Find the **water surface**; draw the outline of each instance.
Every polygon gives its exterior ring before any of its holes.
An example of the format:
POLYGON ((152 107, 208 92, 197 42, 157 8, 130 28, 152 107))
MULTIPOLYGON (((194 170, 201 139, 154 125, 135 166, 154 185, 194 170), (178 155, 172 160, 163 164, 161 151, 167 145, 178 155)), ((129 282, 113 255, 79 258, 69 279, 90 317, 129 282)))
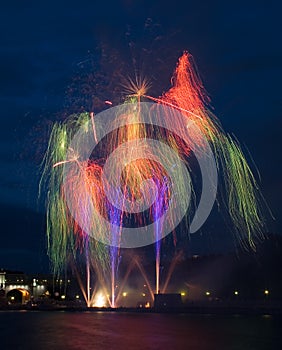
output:
POLYGON ((282 335, 281 318, 271 316, 207 315, 172 314, 142 313, 90 312, 39 311, 0 311, 0 329, 1 349, 21 349, 25 350, 36 349, 44 350, 51 349, 77 349, 92 350, 101 349, 105 350, 136 349, 176 349, 202 350, 207 349, 226 350, 269 350, 282 349, 282 335))

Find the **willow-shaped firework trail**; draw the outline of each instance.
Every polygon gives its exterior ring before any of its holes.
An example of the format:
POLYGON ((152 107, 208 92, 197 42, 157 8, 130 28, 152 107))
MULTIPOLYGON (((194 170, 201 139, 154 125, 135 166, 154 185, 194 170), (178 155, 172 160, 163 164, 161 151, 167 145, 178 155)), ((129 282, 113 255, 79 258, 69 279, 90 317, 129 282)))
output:
MULTIPOLYGON (((41 185, 47 184, 47 222, 48 252, 55 272, 59 273, 69 260, 75 261, 79 255, 84 255, 101 277, 112 270, 112 295, 114 287, 115 274, 120 247, 134 247, 134 241, 127 245, 124 241, 127 229, 135 230, 139 227, 151 226, 155 228, 154 237, 151 243, 158 241, 175 228, 185 214, 191 224, 190 232, 195 232, 203 223, 211 210, 217 188, 217 172, 219 173, 220 201, 225 205, 238 239, 244 244, 254 247, 254 238, 262 235, 263 219, 260 206, 260 193, 253 174, 237 141, 228 134, 224 132, 219 122, 208 108, 209 101, 194 65, 191 54, 185 52, 180 58, 172 80, 173 85, 171 89, 158 98, 146 95, 146 84, 134 87, 135 91, 126 98, 125 102, 111 113, 111 109, 104 112, 116 117, 106 120, 89 112, 72 116, 62 123, 55 123, 50 138, 45 158, 41 185), (210 196, 201 198, 196 219, 189 218, 192 212, 188 201, 194 192, 193 183, 187 171, 187 164, 189 170, 189 157, 195 153, 203 174, 203 186, 210 187, 210 196), (86 140, 86 156, 81 154, 81 134, 86 140), (95 152, 88 149, 91 144, 95 146, 95 152), (144 99, 153 103, 143 103, 144 99), (105 222, 109 222, 109 226, 105 227, 105 222), (169 232, 162 233, 168 227, 169 232), (205 156, 208 162, 203 163, 205 156), (142 118, 145 110, 146 118, 142 118), (204 177, 208 178, 204 185, 204 177), (159 204, 153 203, 159 200, 159 204), (161 221, 154 223, 156 219, 161 221)), ((158 267, 160 263, 160 243, 156 243, 156 250, 158 267)), ((150 244, 142 236, 144 240, 135 246, 150 244)), ((156 271, 157 276, 157 290, 159 287, 159 271, 156 271)), ((110 304, 114 305, 114 295, 110 304)))

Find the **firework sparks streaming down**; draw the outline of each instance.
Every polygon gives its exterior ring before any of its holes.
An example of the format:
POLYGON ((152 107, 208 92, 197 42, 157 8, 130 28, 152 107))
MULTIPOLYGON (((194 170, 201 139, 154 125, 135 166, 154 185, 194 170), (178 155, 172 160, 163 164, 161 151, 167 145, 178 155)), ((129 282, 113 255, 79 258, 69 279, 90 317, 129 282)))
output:
MULTIPOLYGON (((161 233, 166 225, 163 217, 167 215, 175 197, 181 206, 186 207, 187 197, 196 192, 192 189, 188 195, 186 188, 193 185, 190 177, 177 165, 174 154, 187 165, 191 154, 196 150, 200 156, 209 156, 208 150, 211 149, 217 171, 220 175, 219 187, 221 196, 218 200, 225 204, 229 215, 239 238, 244 244, 254 247, 254 237, 262 234, 263 222, 260 205, 260 193, 253 174, 237 141, 224 131, 215 116, 208 109, 209 99, 206 94, 190 54, 185 52, 180 58, 172 80, 172 88, 158 98, 147 95, 145 84, 136 87, 136 93, 129 96, 118 110, 119 114, 113 121, 106 136, 101 132, 103 126, 92 112, 71 116, 64 122, 54 124, 45 158, 41 186, 47 185, 47 223, 48 251, 55 273, 59 273, 69 262, 75 264, 79 256, 84 256, 87 263, 94 269, 102 288, 107 289, 105 277, 110 270, 112 297, 109 304, 115 306, 114 294, 116 273, 118 264, 124 226, 131 227, 153 224, 156 244, 156 289, 159 290, 160 241, 165 236, 161 233), (85 159, 80 153, 75 136, 78 131, 84 130, 86 135, 97 147, 95 153, 85 159), (149 116, 152 111, 156 111, 161 127, 156 127, 153 121, 145 123, 141 118, 142 104, 141 99, 153 101, 146 110, 149 116), (107 167, 109 153, 115 154, 116 149, 120 151, 112 159, 123 168, 107 167), (110 229, 105 233, 102 229, 105 220, 111 223, 110 229), (111 187, 112 182, 118 177, 119 189, 111 187), (152 143, 154 139, 165 146, 155 148, 152 143), (110 192, 117 201, 115 205, 108 196, 110 192), (136 211, 141 201, 143 210, 136 211), (108 246, 102 238, 106 233, 108 246), (158 115, 158 106, 164 107, 158 115), (172 153, 167 152, 167 148, 173 149, 172 153), (108 177, 103 176, 108 168, 108 177), (180 169, 175 176, 175 167, 180 169), (99 214, 93 216, 93 209, 99 214), (182 121, 177 117, 181 113, 182 121), (174 129, 180 131, 174 135, 174 129)), ((167 221, 173 222, 176 210, 172 211, 167 221)), ((189 232, 197 231, 197 227, 193 229, 193 220, 189 232)), ((89 306, 91 297, 85 293, 89 306)), ((186 215, 188 218, 191 212, 187 210, 186 215)), ((214 185, 216 191, 217 181, 214 185)))
MULTIPOLYGON (((223 174, 223 196, 227 205, 228 212, 239 236, 243 243, 248 243, 254 248, 254 237, 262 235, 263 219, 260 206, 260 199, 261 195, 254 176, 249 166, 238 142, 229 135, 224 132, 219 122, 216 118, 208 109, 209 99, 206 94, 204 88, 195 68, 192 56, 186 51, 179 60, 175 73, 172 79, 173 83, 173 87, 159 99, 147 97, 157 102, 166 104, 182 111, 183 115, 187 118, 187 121, 193 121, 206 137, 213 151, 219 172, 223 174)), ((186 153, 190 151, 182 144, 178 144, 179 150, 186 153)))
POLYGON ((263 221, 259 202, 260 194, 255 178, 250 168, 238 143, 229 134, 225 134, 216 119, 205 107, 205 101, 208 101, 203 92, 203 86, 199 79, 193 72, 191 63, 192 57, 186 52, 180 59, 175 78, 175 86, 165 95, 165 99, 193 113, 199 117, 193 119, 198 126, 203 131, 212 147, 219 169, 223 174, 228 210, 235 227, 243 242, 245 242, 246 237, 249 244, 254 247, 253 236, 262 234, 263 221), (184 97, 191 95, 188 99, 184 97), (190 89, 190 94, 187 90, 190 89))

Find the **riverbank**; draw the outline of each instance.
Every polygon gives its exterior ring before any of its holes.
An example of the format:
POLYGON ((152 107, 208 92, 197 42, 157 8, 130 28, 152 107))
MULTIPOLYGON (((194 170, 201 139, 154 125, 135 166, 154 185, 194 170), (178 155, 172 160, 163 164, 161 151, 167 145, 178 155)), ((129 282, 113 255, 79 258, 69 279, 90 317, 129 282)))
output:
POLYGON ((30 304, 22 305, 18 304, 6 305, 1 305, 0 310, 45 311, 55 311, 78 312, 103 312, 138 313, 176 313, 199 314, 221 314, 226 315, 230 314, 255 315, 261 315, 265 314, 274 315, 282 315, 282 301, 248 301, 246 302, 190 302, 178 307, 161 307, 157 308, 153 307, 149 308, 141 307, 119 307, 115 308, 105 307, 91 307, 89 308, 85 306, 69 303, 48 303, 30 304))

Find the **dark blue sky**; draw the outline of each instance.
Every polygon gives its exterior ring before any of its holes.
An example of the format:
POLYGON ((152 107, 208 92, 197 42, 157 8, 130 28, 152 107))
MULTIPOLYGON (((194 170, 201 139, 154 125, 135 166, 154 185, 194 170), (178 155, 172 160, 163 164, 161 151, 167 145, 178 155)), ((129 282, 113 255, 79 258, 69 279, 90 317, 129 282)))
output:
MULTIPOLYGON (((270 232, 282 233, 281 209, 282 179, 281 152, 282 148, 281 87, 282 76, 281 15, 282 6, 276 1, 249 0, 232 2, 225 1, 178 1, 169 3, 165 1, 135 1, 125 0, 103 2, 87 1, 25 2, 17 1, 1 5, 0 18, 0 93, 1 105, 0 154, 1 167, 0 180, 1 195, 0 200, 1 226, 0 267, 15 268, 34 271, 42 269, 46 262, 45 253, 43 207, 37 204, 37 189, 39 177, 39 165, 48 137, 50 122, 62 118, 63 113, 71 113, 75 109, 69 87, 80 86, 79 74, 85 74, 89 68, 103 88, 103 96, 107 97, 107 80, 103 81, 100 69, 108 67, 108 75, 121 68, 110 63, 122 61, 125 67, 133 67, 135 62, 142 61, 142 73, 155 83, 151 93, 160 93, 167 88, 177 59, 185 49, 193 54, 206 88, 211 98, 214 111, 227 131, 235 134, 241 143, 247 147, 261 175, 261 189, 276 219, 268 224, 270 232), (101 68, 100 55, 102 47, 105 53, 105 64, 101 68), (92 67, 96 59, 97 65, 92 67)), ((112 88, 108 88, 109 99, 112 98, 112 88)))

